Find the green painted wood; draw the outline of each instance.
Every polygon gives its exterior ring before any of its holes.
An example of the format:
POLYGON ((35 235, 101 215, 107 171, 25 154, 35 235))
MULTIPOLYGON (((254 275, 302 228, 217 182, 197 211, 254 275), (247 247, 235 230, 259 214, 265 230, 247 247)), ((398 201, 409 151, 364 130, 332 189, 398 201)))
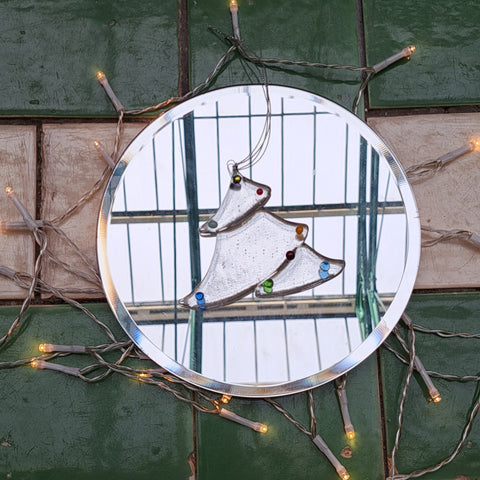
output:
MULTIPOLYGON (((88 385, 73 377, 23 367, 0 371, 0 476, 24 479, 103 478, 107 475, 117 478, 188 478, 191 472, 186 459, 193 449, 192 417, 189 408, 158 389, 116 376, 98 384, 88 385)), ((310 441, 269 405, 259 400, 233 399, 228 408, 244 417, 266 423, 270 429, 265 436, 216 416, 198 415, 197 422, 199 479, 233 478, 298 479, 336 478, 332 468, 310 441)), ((352 448, 352 458, 340 458, 355 480, 383 479, 382 446, 375 360, 374 355, 349 374, 347 389, 352 419, 358 435, 353 443, 345 439, 335 392, 331 384, 314 390, 319 431, 337 456, 347 444, 352 448)), ((441 404, 429 403, 419 381, 414 378, 408 398, 404 428, 398 460, 399 471, 403 473, 438 462, 451 452, 460 436, 476 386, 435 381, 443 397, 441 404)), ((81 313, 65 306, 31 308, 20 333, 8 347, 0 352, 0 361, 33 357, 40 342, 72 344, 98 344, 105 341, 104 335, 81 313)), ((449 295, 414 295, 407 310, 414 321, 432 327, 477 332, 480 294, 453 294, 449 295)), ((443 372, 466 374, 478 374, 478 340, 444 339, 418 333, 417 351, 427 368, 443 372)), ((389 452, 395 435, 397 410, 405 368, 387 352, 382 351, 383 392, 389 452)), ((452 464, 425 479, 450 480, 459 475, 476 476, 480 470, 478 451, 480 432, 476 422, 466 447, 452 464)), ((307 402, 305 393, 278 399, 299 420, 308 426, 307 402)), ((121 337, 121 332, 106 305, 91 305, 91 309, 121 337)), ((19 309, 4 306, 0 311, 0 327, 3 332, 19 309)), ((64 359, 60 363, 82 366, 86 360, 77 356, 64 359)))
POLYGON ((414 44, 417 49, 409 62, 403 61, 378 74, 372 81, 369 88, 370 107, 392 107, 476 104, 480 103, 480 94, 478 88, 478 63, 480 10, 477 3, 472 1, 454 2, 447 0, 440 0, 433 2, 420 2, 413 0, 395 1, 363 0, 367 57, 367 64, 372 65, 390 56, 410 44, 414 44))
MULTIPOLYGON (((55 479, 116 479, 187 478, 191 473, 187 458, 193 449, 192 415, 189 407, 158 388, 116 375, 96 384, 87 384, 76 378, 51 371, 37 370, 27 367, 0 371, 0 477, 26 480, 55 479)), ((83 313, 66 306, 32 308, 28 314, 22 331, 8 347, 0 351, 0 361, 28 358, 38 355, 38 344, 43 342, 63 344, 98 345, 108 340, 83 313)), ((125 338, 106 305, 93 305, 88 307, 120 337, 125 338)), ((19 308, 0 308, 0 332, 6 330, 19 308)), ((64 365, 81 366, 94 362, 82 355, 57 360, 64 365)))
POLYGON ((96 116, 115 115, 115 111, 96 79, 95 74, 99 69, 105 72, 115 92, 127 109, 148 106, 163 101, 176 93, 177 81, 177 2, 173 0, 159 2, 154 0, 105 2, 94 0, 83 0, 79 2, 50 0, 40 2, 20 0, 7 0, 0 3, 0 40, 2 52, 0 92, 1 96, 0 115, 96 116))
MULTIPOLYGON (((198 416, 197 421, 197 431, 199 480, 218 480, 228 478, 232 480, 252 480, 261 479, 290 480, 338 479, 336 472, 323 455, 318 451, 309 438, 298 430, 270 405, 261 400, 233 399, 226 408, 249 419, 264 423, 269 427, 266 434, 258 433, 217 416, 198 416)), ((356 431, 356 438, 352 441, 346 440, 336 394, 331 383, 314 390, 319 433, 355 480, 383 480, 383 465, 379 400, 377 386, 376 358, 373 356, 348 375, 347 390, 351 417, 356 431), (351 458, 342 457, 341 452, 346 446, 351 448, 351 458)), ((295 418, 309 429, 308 401, 305 393, 277 399, 295 418)))
MULTIPOLYGON (((293 2, 239 0, 239 21, 241 35, 247 47, 262 57, 353 65, 359 65, 357 39, 355 2, 342 0, 331 0, 319 2, 314 0, 300 0, 293 2)), ((228 0, 191 0, 189 4, 190 26, 191 76, 192 87, 205 80, 227 48, 222 41, 206 29, 211 25, 231 35, 232 29, 228 0)), ((291 86, 318 93, 350 109, 359 85, 360 74, 344 71, 326 70, 298 67, 288 67, 284 69, 268 68, 268 78, 271 83, 291 86)), ((262 82, 256 76, 257 71, 252 71, 250 64, 243 64, 237 59, 229 64, 214 83, 213 88, 237 84, 262 82)))
MULTIPOLYGON (((442 396, 442 401, 437 404, 429 402, 421 381, 416 376, 412 381, 405 408, 405 418, 397 465, 400 473, 404 474, 436 464, 444 459, 453 451, 461 436, 477 386, 471 383, 464 384, 432 379, 442 396)), ((407 311, 414 322, 430 328, 437 328, 462 332, 479 333, 478 314, 480 310, 480 294, 427 295, 413 295, 407 311)), ((479 339, 444 339, 428 334, 417 333, 416 351, 427 370, 460 375, 478 375, 480 369, 479 354, 479 339)), ((391 452, 397 426, 398 408, 406 367, 386 351, 382 351, 382 370, 385 404, 388 451, 391 452)), ((480 471, 480 436, 479 419, 477 419, 465 447, 454 461, 437 472, 421 477, 430 480, 446 480, 459 479, 466 480, 462 475, 477 479, 480 471)))

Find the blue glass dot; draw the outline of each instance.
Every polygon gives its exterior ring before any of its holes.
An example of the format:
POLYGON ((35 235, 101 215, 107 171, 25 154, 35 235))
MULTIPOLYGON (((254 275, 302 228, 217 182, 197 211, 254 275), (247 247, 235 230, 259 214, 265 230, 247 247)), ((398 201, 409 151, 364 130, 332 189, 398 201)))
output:
POLYGON ((195 296, 197 300, 201 300, 204 299, 204 294, 201 292, 197 292, 195 295, 195 296))
POLYGON ((322 279, 325 279, 329 277, 329 273, 325 271, 321 270, 320 269, 319 274, 322 279))
POLYGON ((330 267, 330 266, 329 262, 325 261, 323 262, 322 262, 320 267, 322 271, 328 272, 328 271, 330 267))

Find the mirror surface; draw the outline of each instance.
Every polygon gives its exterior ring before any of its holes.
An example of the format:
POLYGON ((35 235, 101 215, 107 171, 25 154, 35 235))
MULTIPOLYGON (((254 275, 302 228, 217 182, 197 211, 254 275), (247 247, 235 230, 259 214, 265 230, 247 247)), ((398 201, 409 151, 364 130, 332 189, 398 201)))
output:
MULTIPOLYGON (((376 349, 396 324, 410 297, 418 267, 420 244, 420 231, 415 201, 400 165, 380 139, 362 121, 338 105, 310 93, 286 87, 270 86, 271 116, 271 138, 260 162, 240 172, 244 177, 271 187, 271 196, 264 209, 290 222, 305 224, 309 229, 304 243, 324 256, 346 262, 341 274, 316 287, 283 297, 250 294, 228 305, 212 309, 187 309, 177 302, 191 292, 208 271, 215 249, 216 237, 200 237, 198 228, 216 213, 233 180, 226 163, 245 159, 260 138, 266 119, 266 95, 261 85, 224 88, 196 97, 168 111, 149 125, 129 146, 118 163, 107 187, 99 220, 98 247, 101 272, 108 301, 125 331, 151 359, 176 375, 204 388, 240 396, 274 396, 296 392, 327 382, 357 365, 376 349)), ((261 240, 267 249, 278 240, 273 233, 261 240)))

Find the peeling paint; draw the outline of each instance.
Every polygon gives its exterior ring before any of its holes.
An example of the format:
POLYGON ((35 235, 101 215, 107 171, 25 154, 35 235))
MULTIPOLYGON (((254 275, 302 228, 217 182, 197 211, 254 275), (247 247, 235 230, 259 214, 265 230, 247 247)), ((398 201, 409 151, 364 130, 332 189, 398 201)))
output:
POLYGON ((347 445, 342 450, 340 454, 343 458, 351 458, 353 454, 352 448, 351 447, 347 445))

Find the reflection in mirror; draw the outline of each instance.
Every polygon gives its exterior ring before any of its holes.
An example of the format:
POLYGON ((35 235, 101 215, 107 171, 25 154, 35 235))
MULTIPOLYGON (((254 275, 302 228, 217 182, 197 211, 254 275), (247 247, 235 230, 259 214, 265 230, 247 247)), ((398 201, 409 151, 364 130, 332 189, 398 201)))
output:
MULTIPOLYGON (((243 177, 270 188, 270 199, 257 207, 294 225, 305 225, 307 248, 346 264, 342 272, 324 284, 286 296, 248 294, 230 304, 209 308, 186 309, 178 303, 198 285, 209 269, 219 236, 199 236, 199 227, 214 216, 233 181, 226 162, 242 160, 257 142, 265 123, 266 108, 264 92, 260 86, 232 87, 205 94, 176 107, 152 123, 127 149, 112 177, 105 196, 99 228, 99 253, 106 294, 121 324, 138 345, 159 364, 194 383, 214 390, 247 396, 278 395, 309 388, 329 380, 353 367, 380 344, 399 318, 411 294, 418 264, 419 228, 414 199, 402 171, 386 147, 364 123, 340 107, 320 97, 286 87, 269 87, 271 106, 271 139, 260 162, 241 172, 243 177)), ((217 291, 230 288, 224 274, 231 268, 240 269, 243 261, 236 249, 230 263, 227 246, 221 261, 213 269, 217 291)), ((277 238, 267 233, 258 240, 264 253, 276 248, 277 238)), ((255 262, 245 259, 249 272, 267 261, 255 257, 255 262)), ((291 272, 282 281, 291 282, 291 272)))

